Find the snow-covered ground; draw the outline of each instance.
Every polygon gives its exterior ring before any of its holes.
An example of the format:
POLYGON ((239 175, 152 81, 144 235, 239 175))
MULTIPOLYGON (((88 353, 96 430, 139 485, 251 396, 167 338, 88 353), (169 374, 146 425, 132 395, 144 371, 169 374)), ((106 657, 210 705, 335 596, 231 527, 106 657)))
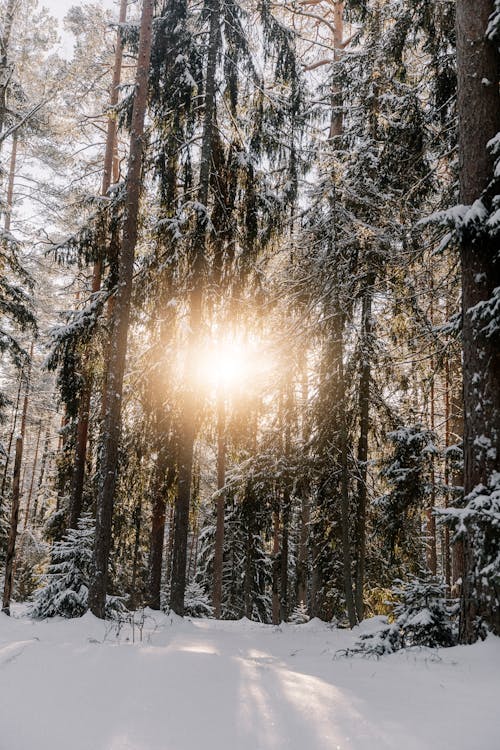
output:
POLYGON ((500 746, 500 639, 491 637, 484 643, 438 651, 404 652, 377 660, 362 658, 339 658, 335 653, 353 643, 354 635, 316 621, 303 625, 264 626, 248 622, 189 621, 149 612, 142 632, 124 625, 117 634, 115 627, 87 615, 79 620, 38 622, 0 615, 0 750, 338 750, 498 750, 500 746))

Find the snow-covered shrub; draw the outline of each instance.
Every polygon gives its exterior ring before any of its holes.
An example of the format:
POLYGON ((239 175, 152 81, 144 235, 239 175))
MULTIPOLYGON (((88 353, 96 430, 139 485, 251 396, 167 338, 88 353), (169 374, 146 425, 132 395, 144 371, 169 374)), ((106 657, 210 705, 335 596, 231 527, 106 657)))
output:
POLYGON ((88 602, 88 591, 94 539, 94 520, 85 514, 79 521, 76 529, 69 529, 61 540, 55 543, 52 550, 51 561, 45 574, 42 579, 42 587, 36 592, 31 610, 31 615, 36 618, 59 616, 70 618, 82 616, 86 611, 88 602))
POLYGON ((392 653, 402 648, 418 646, 434 647, 449 647, 455 645, 456 639, 453 617, 457 610, 456 604, 447 602, 445 584, 432 578, 426 579, 414 578, 393 588, 392 593, 394 600, 392 604, 394 621, 388 622, 380 629, 371 633, 363 634, 351 652, 379 656, 392 653))
POLYGON ((310 618, 307 612, 307 608, 304 602, 302 600, 293 610, 292 614, 290 617, 290 622, 298 625, 307 623, 310 619, 310 618))
MULTIPOLYGON (((94 542, 95 527, 93 518, 87 515, 82 515, 75 529, 69 529, 60 541, 55 542, 51 554, 51 559, 46 572, 42 577, 41 586, 35 593, 30 613, 33 618, 46 618, 56 616, 71 618, 82 616, 88 610, 88 591, 90 581, 94 542)), ((107 595, 105 609, 107 617, 114 618, 122 614, 126 609, 122 597, 107 595)))
POLYGON ((213 610, 208 596, 205 592, 200 584, 196 582, 190 582, 186 588, 184 606, 184 613, 186 616, 197 617, 213 617, 213 610))

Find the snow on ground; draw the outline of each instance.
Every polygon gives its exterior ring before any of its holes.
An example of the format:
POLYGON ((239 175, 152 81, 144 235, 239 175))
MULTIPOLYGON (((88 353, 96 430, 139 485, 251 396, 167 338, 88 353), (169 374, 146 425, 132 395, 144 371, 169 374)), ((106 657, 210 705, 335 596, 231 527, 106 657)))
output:
POLYGON ((242 621, 184 620, 148 611, 143 631, 124 624, 120 630, 89 615, 77 620, 34 621, 0 615, 0 750, 263 750, 499 750, 500 639, 493 637, 473 646, 434 651, 404 652, 377 660, 362 658, 339 658, 336 652, 352 644, 356 635, 316 621, 303 625, 283 625, 279 628, 242 621))

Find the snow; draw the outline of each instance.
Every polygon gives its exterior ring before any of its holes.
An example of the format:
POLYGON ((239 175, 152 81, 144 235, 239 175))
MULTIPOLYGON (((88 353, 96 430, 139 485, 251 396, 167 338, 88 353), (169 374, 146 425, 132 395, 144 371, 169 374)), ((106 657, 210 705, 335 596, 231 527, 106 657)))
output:
POLYGON ((315 619, 304 625, 283 625, 279 628, 243 621, 183 620, 147 610, 143 623, 138 615, 137 626, 106 624, 89 614, 79 619, 37 621, 0 615, 0 750, 210 750, 306 750, 491 750, 498 746, 498 699, 500 684, 500 639, 493 637, 475 645, 437 651, 425 650, 400 652, 378 660, 340 657, 337 652, 352 645, 360 633, 376 629, 381 623, 375 619, 350 632, 333 628, 315 619))

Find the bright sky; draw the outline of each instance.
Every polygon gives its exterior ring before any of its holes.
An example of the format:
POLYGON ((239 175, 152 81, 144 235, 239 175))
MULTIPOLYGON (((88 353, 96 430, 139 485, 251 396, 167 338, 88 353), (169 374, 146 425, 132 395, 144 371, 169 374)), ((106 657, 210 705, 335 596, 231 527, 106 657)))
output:
MULTIPOLYGON (((46 7, 50 13, 61 21, 71 7, 83 5, 87 4, 86 0, 39 0, 39 7, 46 7)), ((61 39, 61 53, 66 57, 71 57, 73 45, 73 39, 71 35, 64 32, 61 24, 59 30, 59 35, 61 39)), ((108 8, 115 11, 118 16, 118 10, 119 0, 93 0, 104 8, 108 8)))
MULTIPOLYGON (((71 7, 86 4, 83 0, 40 0, 40 5, 48 8, 52 14, 58 18, 62 19, 71 7)), ((112 9, 117 7, 115 0, 98 0, 98 4, 102 5, 103 7, 112 9)))

